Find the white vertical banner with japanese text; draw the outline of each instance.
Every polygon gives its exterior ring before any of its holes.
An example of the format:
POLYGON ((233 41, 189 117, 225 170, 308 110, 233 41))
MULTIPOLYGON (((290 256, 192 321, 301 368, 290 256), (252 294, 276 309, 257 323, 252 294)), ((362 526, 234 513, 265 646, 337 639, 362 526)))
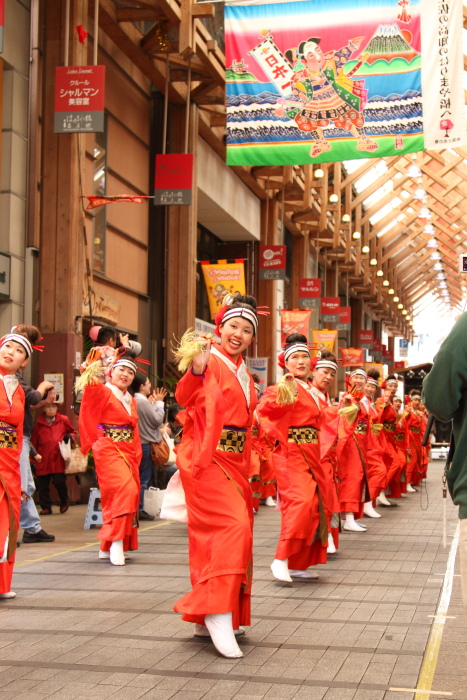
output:
POLYGON ((466 127, 463 77, 464 73, 462 43, 463 23, 463 0, 448 0, 435 2, 431 0, 422 0, 421 27, 423 60, 422 69, 422 94, 431 96, 430 100, 424 101, 424 150, 446 148, 460 146, 466 144, 466 127))
POLYGON ((248 369, 252 375, 256 375, 260 380, 260 388, 261 386, 260 395, 263 394, 267 386, 268 364, 268 357, 263 358, 257 357, 248 357, 244 359, 248 369))

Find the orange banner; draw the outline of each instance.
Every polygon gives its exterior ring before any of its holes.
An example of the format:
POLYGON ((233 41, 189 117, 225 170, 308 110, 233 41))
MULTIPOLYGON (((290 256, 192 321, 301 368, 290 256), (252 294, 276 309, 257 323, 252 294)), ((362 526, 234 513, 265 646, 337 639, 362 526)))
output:
POLYGON ((312 331, 312 340, 313 344, 317 346, 317 349, 311 352, 312 356, 316 356, 320 352, 324 350, 328 350, 334 353, 334 349, 338 331, 334 329, 331 330, 327 329, 320 330, 314 329, 312 331))
POLYGON ((220 260, 213 263, 206 261, 201 261, 201 264, 208 296, 211 315, 213 319, 219 309, 226 294, 233 294, 237 292, 243 295, 246 293, 245 288, 244 259, 239 259, 234 261, 220 260))
POLYGON ((342 366, 346 367, 359 366, 363 366, 363 349, 359 348, 341 348, 342 362, 342 366))
POLYGON ((300 333, 304 335, 308 338, 310 318, 311 316, 311 311, 291 310, 287 310, 281 309, 281 341, 283 345, 287 336, 293 333, 300 333))
POLYGON ((378 371, 380 375, 380 380, 379 378, 378 383, 380 386, 383 380, 384 372, 384 365, 381 363, 376 363, 372 362, 370 363, 365 363, 365 368, 366 372, 371 371, 369 370, 374 370, 378 371))

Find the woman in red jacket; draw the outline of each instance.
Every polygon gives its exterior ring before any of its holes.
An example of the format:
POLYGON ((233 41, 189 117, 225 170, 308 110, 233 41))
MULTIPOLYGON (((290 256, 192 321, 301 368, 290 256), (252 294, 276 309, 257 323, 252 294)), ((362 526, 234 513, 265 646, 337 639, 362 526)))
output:
POLYGON ((68 509, 68 493, 66 484, 65 461, 60 452, 59 443, 63 441, 66 435, 71 437, 75 432, 74 428, 67 417, 59 413, 57 404, 51 404, 43 407, 43 412, 36 421, 31 438, 31 442, 37 453, 41 456, 41 460, 36 462, 36 478, 41 508, 40 515, 52 515, 52 505, 49 488, 51 479, 57 490, 60 500, 60 513, 65 513, 68 509))

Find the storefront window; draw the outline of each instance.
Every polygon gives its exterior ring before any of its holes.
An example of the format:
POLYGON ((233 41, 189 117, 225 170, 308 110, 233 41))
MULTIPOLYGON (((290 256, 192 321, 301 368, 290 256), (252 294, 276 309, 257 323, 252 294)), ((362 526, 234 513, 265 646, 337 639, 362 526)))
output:
MULTIPOLYGON (((93 227, 93 268, 101 272, 105 272, 105 247, 106 225, 106 207, 102 206, 94 210, 93 227)), ((106 195, 106 176, 107 172, 106 153, 106 129, 104 132, 95 134, 94 149, 93 155, 94 165, 93 175, 94 181, 94 194, 100 196, 106 195)))

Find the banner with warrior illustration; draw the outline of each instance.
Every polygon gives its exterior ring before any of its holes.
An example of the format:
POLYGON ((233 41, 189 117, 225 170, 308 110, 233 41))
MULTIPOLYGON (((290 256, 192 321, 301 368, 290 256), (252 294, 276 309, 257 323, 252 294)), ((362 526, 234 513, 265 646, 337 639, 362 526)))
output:
POLYGON ((281 343, 284 344, 287 336, 293 333, 300 333, 308 337, 309 326, 311 315, 311 311, 295 310, 291 310, 281 309, 281 343))
POLYGON ((201 265, 202 269, 208 297, 211 316, 213 319, 220 308, 221 308, 224 297, 228 294, 233 294, 237 292, 243 295, 246 293, 245 288, 244 259, 236 259, 232 260, 219 260, 214 262, 206 261, 201 261, 201 265))
POLYGON ((330 162, 360 158, 383 157, 424 150, 461 146, 467 143, 464 107, 462 38, 462 0, 439 1, 429 0, 304 0, 260 5, 225 6, 227 135, 227 163, 231 165, 279 165, 330 162))

